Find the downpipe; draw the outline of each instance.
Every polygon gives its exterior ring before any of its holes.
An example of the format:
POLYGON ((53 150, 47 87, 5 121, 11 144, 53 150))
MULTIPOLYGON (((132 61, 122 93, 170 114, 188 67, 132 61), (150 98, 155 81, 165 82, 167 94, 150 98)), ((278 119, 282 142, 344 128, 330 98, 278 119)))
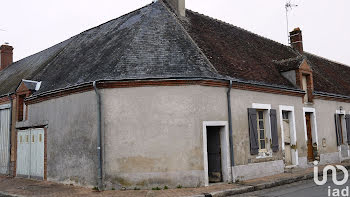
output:
POLYGON ((230 80, 229 83, 229 88, 227 92, 228 114, 229 130, 229 137, 230 153, 231 167, 235 166, 234 165, 234 158, 233 145, 233 141, 232 126, 232 122, 231 105, 231 99, 230 95, 232 87, 232 80, 230 80))
POLYGON ((93 84, 94 89, 96 94, 97 104, 97 126, 98 138, 97 142, 98 142, 97 148, 98 160, 98 187, 99 191, 100 191, 104 190, 103 181, 103 168, 102 147, 102 131, 101 124, 102 120, 101 111, 101 96, 98 90, 96 81, 94 81, 93 84))
POLYGON ((11 173, 11 155, 12 139, 11 141, 12 135, 12 116, 13 104, 13 100, 10 93, 9 95, 8 93, 8 97, 10 101, 10 115, 9 122, 10 120, 9 127, 9 152, 8 156, 9 154, 8 169, 8 174, 10 177, 11 173))

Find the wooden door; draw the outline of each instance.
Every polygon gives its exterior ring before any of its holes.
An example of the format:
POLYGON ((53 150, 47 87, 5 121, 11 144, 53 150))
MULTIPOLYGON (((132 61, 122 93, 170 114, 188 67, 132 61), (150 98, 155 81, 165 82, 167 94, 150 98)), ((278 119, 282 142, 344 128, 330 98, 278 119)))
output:
POLYGON ((222 182, 222 178, 221 159, 221 153, 220 132, 220 127, 208 127, 207 130, 207 142, 208 162, 208 170, 209 182, 211 183, 222 182))
POLYGON ((40 179, 44 177, 44 129, 39 128, 41 129, 32 129, 31 132, 31 140, 30 165, 30 176, 34 178, 40 178, 40 179))
POLYGON ((10 151, 10 110, 9 108, 3 109, 0 108, 0 174, 8 174, 9 167, 10 151))
POLYGON ((314 161, 313 143, 312 136, 312 132, 311 119, 311 115, 310 113, 306 113, 305 116, 306 120, 307 136, 307 141, 308 153, 307 158, 308 156, 308 161, 314 161))
POLYGON ((289 120, 288 119, 284 119, 283 121, 284 135, 285 151, 285 164, 288 165, 292 165, 292 161, 291 146, 290 128, 289 120))
POLYGON ((17 132, 17 158, 16 165, 17 163, 16 172, 17 176, 21 176, 28 177, 30 176, 30 171, 29 167, 30 163, 30 130, 22 130, 17 132))
POLYGON ((30 129, 28 130, 18 131, 17 136, 17 165, 16 172, 17 176, 27 177, 40 179, 44 179, 44 129, 30 129))

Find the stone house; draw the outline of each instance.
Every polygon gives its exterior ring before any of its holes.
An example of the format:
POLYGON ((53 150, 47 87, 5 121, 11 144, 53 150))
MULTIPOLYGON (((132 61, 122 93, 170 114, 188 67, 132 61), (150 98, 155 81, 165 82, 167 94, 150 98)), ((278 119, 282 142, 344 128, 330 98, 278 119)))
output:
POLYGON ((349 158, 350 128, 350 67, 303 51, 302 31, 297 28, 290 33, 291 46, 286 46, 224 22, 185 9, 185 0, 158 0, 142 8, 83 32, 63 42, 16 62, 12 62, 12 47, 6 44, 1 46, 0 89, 0 173, 87 186, 98 186, 102 188, 148 188, 166 185, 173 188, 179 185, 186 187, 206 186, 215 182, 229 182, 282 173, 287 168, 302 168, 310 166, 315 159, 324 164, 338 162, 349 158))

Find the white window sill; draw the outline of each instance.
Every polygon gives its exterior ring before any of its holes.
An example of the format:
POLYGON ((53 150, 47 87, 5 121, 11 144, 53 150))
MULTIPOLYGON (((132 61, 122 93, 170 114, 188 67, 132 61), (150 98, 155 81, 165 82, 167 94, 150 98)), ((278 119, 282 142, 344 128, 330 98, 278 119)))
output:
POLYGON ((270 152, 260 152, 258 156, 255 158, 258 159, 268 158, 272 157, 272 153, 270 152))

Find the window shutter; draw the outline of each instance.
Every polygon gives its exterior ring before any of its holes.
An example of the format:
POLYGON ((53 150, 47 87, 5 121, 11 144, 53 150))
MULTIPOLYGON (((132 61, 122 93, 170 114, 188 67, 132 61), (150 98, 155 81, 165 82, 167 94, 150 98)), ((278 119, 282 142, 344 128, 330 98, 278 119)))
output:
POLYGON ((335 119, 335 126, 336 134, 337 146, 338 146, 342 145, 340 144, 341 142, 341 137, 343 136, 340 136, 340 128, 341 130, 340 126, 340 122, 338 114, 336 114, 334 115, 335 119))
POLYGON ((347 137, 347 141, 350 146, 350 114, 347 114, 345 117, 346 121, 346 125, 347 137))
POLYGON ((271 109, 270 112, 271 129, 272 144, 272 148, 273 152, 277 152, 279 149, 278 137, 277 120, 276 111, 275 109, 271 109))
POLYGON ((248 120, 249 128, 250 146, 250 151, 252 155, 257 155, 259 151, 258 139, 257 126, 257 114, 256 109, 250 108, 248 110, 248 120))

